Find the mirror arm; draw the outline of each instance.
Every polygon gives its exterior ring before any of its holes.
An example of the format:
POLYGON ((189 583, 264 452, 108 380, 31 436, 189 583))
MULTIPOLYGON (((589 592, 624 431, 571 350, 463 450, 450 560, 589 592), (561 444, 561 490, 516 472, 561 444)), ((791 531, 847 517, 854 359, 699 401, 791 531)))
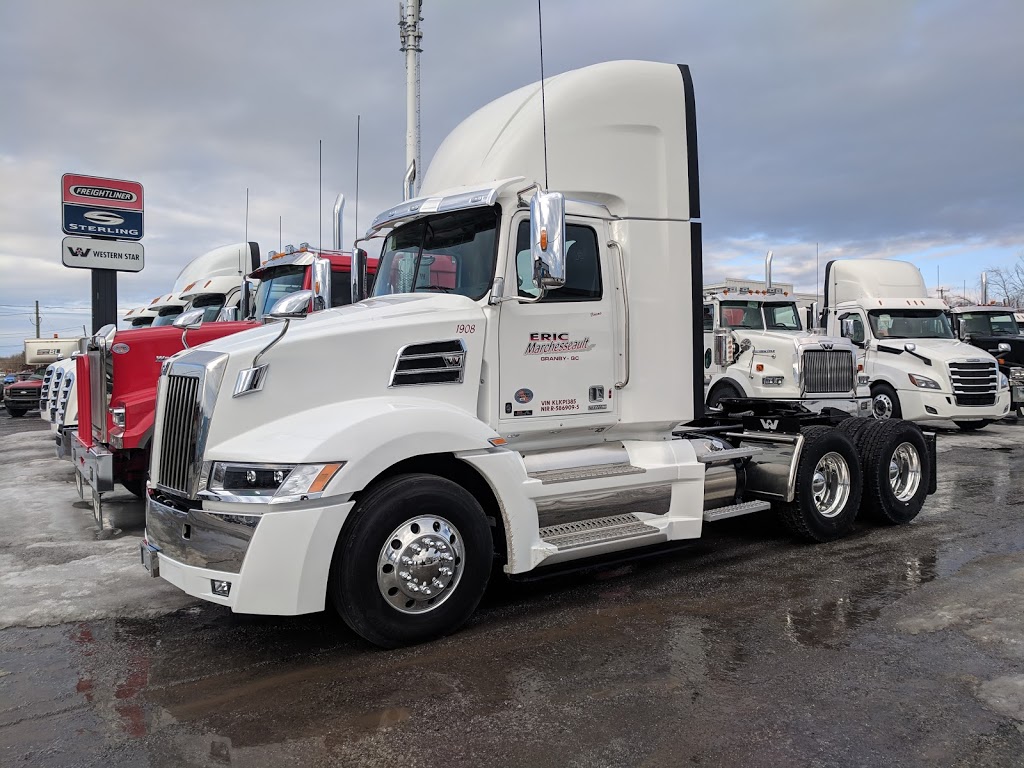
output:
POLYGON ((281 331, 276 337, 259 352, 254 356, 251 368, 257 368, 259 359, 265 354, 283 338, 288 329, 290 322, 290 318, 284 318, 281 331))

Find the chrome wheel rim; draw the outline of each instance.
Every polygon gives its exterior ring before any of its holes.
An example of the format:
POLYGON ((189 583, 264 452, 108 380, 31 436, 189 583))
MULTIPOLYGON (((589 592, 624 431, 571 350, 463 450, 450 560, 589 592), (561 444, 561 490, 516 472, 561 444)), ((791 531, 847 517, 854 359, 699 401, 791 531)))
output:
POLYGON ((837 452, 828 452, 818 461, 813 472, 811 488, 815 509, 822 517, 833 518, 842 512, 850 496, 850 471, 846 460, 837 452))
POLYGON ((873 410, 873 414, 876 419, 885 420, 892 418, 894 408, 892 399, 887 394, 879 393, 874 396, 872 402, 873 410))
POLYGON ((915 496, 920 486, 921 478, 921 463, 920 456, 916 448, 912 444, 904 442, 897 447, 891 457, 889 467, 889 480, 891 488, 896 498, 902 502, 907 502, 915 496))
POLYGON ((381 549, 377 567, 377 583, 381 594, 391 606, 402 613, 415 614, 425 613, 435 609, 449 598, 460 581, 464 565, 464 550, 461 535, 451 523, 443 518, 434 516, 420 516, 407 521, 393 531, 381 549))

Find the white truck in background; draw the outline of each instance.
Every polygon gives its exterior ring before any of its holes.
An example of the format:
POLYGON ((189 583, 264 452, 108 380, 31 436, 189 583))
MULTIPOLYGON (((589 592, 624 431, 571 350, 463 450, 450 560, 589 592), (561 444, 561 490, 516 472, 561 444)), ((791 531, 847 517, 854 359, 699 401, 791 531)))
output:
POLYGON ((874 417, 880 419, 901 418, 917 422, 951 419, 964 431, 979 429, 1008 415, 1010 404, 1009 383, 991 354, 956 339, 947 318, 948 307, 942 300, 929 297, 922 275, 914 264, 895 260, 859 259, 829 261, 825 273, 825 323, 828 334, 846 336, 859 348, 859 362, 870 381, 874 417))
POLYGON ((706 406, 719 409, 725 399, 744 399, 785 401, 817 411, 830 407, 840 409, 854 416, 870 416, 871 399, 866 376, 858 368, 857 349, 849 340, 805 330, 797 302, 784 291, 773 288, 771 276, 772 252, 766 256, 766 289, 757 291, 724 291, 706 295, 703 304, 704 365, 706 406))
POLYGON ((141 560, 152 574, 195 596, 241 613, 300 614, 335 607, 353 631, 387 648, 419 642, 455 631, 474 612, 496 564, 511 578, 590 558, 700 537, 706 523, 774 508, 795 535, 827 541, 849 533, 859 510, 892 524, 910 522, 934 488, 934 439, 912 423, 773 411, 770 401, 751 402, 752 415, 703 418, 702 260, 694 98, 688 67, 631 61, 599 64, 546 80, 547 132, 554 192, 544 192, 540 83, 527 86, 486 105, 457 126, 439 148, 423 181, 422 194, 376 216, 368 235, 385 238, 372 295, 355 304, 304 316, 308 301, 279 322, 209 342, 166 361, 161 372, 141 560))

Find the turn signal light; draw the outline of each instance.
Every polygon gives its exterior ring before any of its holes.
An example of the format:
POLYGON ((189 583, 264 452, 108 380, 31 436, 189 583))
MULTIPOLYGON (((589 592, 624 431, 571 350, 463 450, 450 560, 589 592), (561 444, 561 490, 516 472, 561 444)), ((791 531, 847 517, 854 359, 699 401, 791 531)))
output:
POLYGON ((334 463, 330 464, 326 464, 309 487, 308 493, 319 493, 323 491, 326 486, 337 472, 344 465, 341 463, 334 463))
POLYGON ((764 364, 757 364, 756 367, 756 371, 759 372, 763 372, 764 368, 764 364))
POLYGON ((540 246, 541 250, 547 250, 548 244, 548 234, 546 228, 542 228, 540 234, 540 246))

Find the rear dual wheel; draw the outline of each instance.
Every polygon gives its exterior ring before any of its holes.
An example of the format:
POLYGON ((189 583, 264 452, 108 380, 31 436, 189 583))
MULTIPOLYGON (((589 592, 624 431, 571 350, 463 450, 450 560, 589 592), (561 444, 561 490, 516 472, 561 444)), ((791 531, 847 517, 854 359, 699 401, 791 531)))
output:
POLYGON ((865 418, 852 418, 843 421, 837 428, 853 439, 859 456, 864 484, 862 505, 866 513, 876 521, 886 524, 906 524, 919 514, 928 493, 934 469, 923 433, 915 423, 899 420, 877 421, 865 418))
POLYGON ((854 442, 845 432, 825 426, 813 426, 802 429, 803 447, 797 471, 794 500, 779 509, 781 519, 790 531, 801 538, 817 542, 831 541, 846 535, 852 527, 859 508, 862 488, 860 464, 854 442))

